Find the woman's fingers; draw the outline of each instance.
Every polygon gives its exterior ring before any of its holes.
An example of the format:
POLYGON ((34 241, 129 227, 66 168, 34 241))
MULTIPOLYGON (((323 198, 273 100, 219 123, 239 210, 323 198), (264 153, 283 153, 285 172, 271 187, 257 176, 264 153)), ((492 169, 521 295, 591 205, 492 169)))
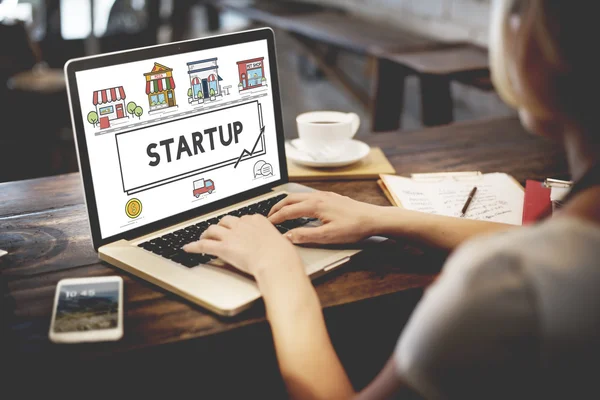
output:
POLYGON ((210 254, 218 257, 222 257, 223 243, 219 241, 206 239, 201 239, 201 240, 194 242, 188 244, 183 247, 183 250, 189 253, 199 253, 210 254))
POLYGON ((282 208, 288 205, 297 203, 308 199, 313 193, 298 193, 296 194, 291 194, 286 197, 282 200, 274 205, 269 212, 268 217, 274 214, 282 208))
POLYGON ((269 216, 269 221, 273 224, 278 224, 285 221, 302 217, 316 217, 315 212, 315 204, 310 201, 303 201, 301 202, 285 206, 276 212, 269 216))
POLYGON ((306 244, 310 243, 315 244, 329 244, 333 243, 334 237, 331 233, 331 228, 327 225, 323 225, 318 227, 302 227, 293 229, 284 234, 292 243, 297 244, 306 244))
POLYGON ((212 225, 201 235, 200 239, 207 239, 220 241, 224 240, 225 235, 229 232, 229 229, 223 226, 217 225, 212 225))
POLYGON ((232 228, 239 222, 239 218, 233 216, 227 215, 220 220, 218 225, 231 229, 232 228))

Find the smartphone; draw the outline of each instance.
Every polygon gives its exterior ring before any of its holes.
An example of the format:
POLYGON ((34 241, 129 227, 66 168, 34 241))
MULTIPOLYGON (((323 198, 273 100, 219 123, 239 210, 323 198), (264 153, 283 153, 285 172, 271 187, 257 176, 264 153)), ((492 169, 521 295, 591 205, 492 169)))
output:
POLYGON ((57 343, 67 343, 109 341, 119 340, 123 335, 123 279, 118 276, 102 277, 64 279, 58 282, 55 295, 52 317, 49 333, 50 341, 57 343))

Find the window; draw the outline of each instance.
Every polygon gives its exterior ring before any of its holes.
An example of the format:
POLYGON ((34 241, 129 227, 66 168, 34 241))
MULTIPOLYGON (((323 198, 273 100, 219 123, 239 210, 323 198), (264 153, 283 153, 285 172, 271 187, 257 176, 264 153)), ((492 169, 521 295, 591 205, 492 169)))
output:
POLYGON ((198 92, 202 91, 202 85, 200 84, 194 84, 192 88, 194 97, 198 97, 198 92))
POLYGON ((262 83, 261 79, 263 75, 262 70, 262 68, 255 68, 257 69, 249 70, 247 71, 248 75, 248 85, 250 86, 254 86, 261 85, 262 83))
POLYGON ((152 95, 150 98, 150 105, 153 106, 160 104, 158 102, 158 96, 156 95, 152 95))
POLYGON ((215 94, 218 94, 218 85, 216 81, 210 81, 209 84, 209 90, 214 88, 215 94))
POLYGON ((158 104, 162 104, 166 103, 166 101, 164 93, 162 93, 158 95, 158 104))
POLYGON ((100 115, 105 115, 113 113, 113 106, 108 106, 99 109, 100 115))
POLYGON ((62 38, 67 40, 76 39, 83 39, 88 37, 92 33, 91 0, 84 1, 78 0, 60 0, 60 12, 61 34, 62 38))

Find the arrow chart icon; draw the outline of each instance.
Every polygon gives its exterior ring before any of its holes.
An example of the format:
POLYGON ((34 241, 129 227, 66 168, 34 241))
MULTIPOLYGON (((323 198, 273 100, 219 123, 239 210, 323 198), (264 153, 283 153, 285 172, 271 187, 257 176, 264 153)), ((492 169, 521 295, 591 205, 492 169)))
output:
POLYGON ((251 156, 255 155, 258 144, 261 143, 261 150, 259 155, 265 154, 266 152, 265 139, 264 134, 265 130, 265 126, 263 120, 262 109, 262 105, 258 102, 258 114, 260 130, 260 133, 251 151, 244 149, 234 165, 234 170, 242 160, 244 156, 253 157, 251 156))
POLYGON ((238 165, 242 159, 246 155, 251 157, 255 152, 259 142, 262 143, 262 148, 261 152, 267 150, 265 149, 265 145, 264 136, 265 126, 263 125, 260 132, 259 136, 256 141, 251 151, 244 149, 241 154, 234 166, 236 169, 238 165))

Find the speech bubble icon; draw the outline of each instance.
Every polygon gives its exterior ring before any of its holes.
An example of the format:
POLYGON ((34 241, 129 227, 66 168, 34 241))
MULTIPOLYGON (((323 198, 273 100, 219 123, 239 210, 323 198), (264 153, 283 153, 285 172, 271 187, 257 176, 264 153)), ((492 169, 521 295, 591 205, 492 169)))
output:
POLYGON ((254 178, 255 178, 260 175, 262 175, 262 168, 266 163, 265 161, 261 160, 257 162, 256 162, 254 166, 254 178))
POLYGON ((273 168, 271 164, 267 163, 266 163, 262 166, 261 171, 262 175, 266 177, 266 176, 273 175, 273 168))

